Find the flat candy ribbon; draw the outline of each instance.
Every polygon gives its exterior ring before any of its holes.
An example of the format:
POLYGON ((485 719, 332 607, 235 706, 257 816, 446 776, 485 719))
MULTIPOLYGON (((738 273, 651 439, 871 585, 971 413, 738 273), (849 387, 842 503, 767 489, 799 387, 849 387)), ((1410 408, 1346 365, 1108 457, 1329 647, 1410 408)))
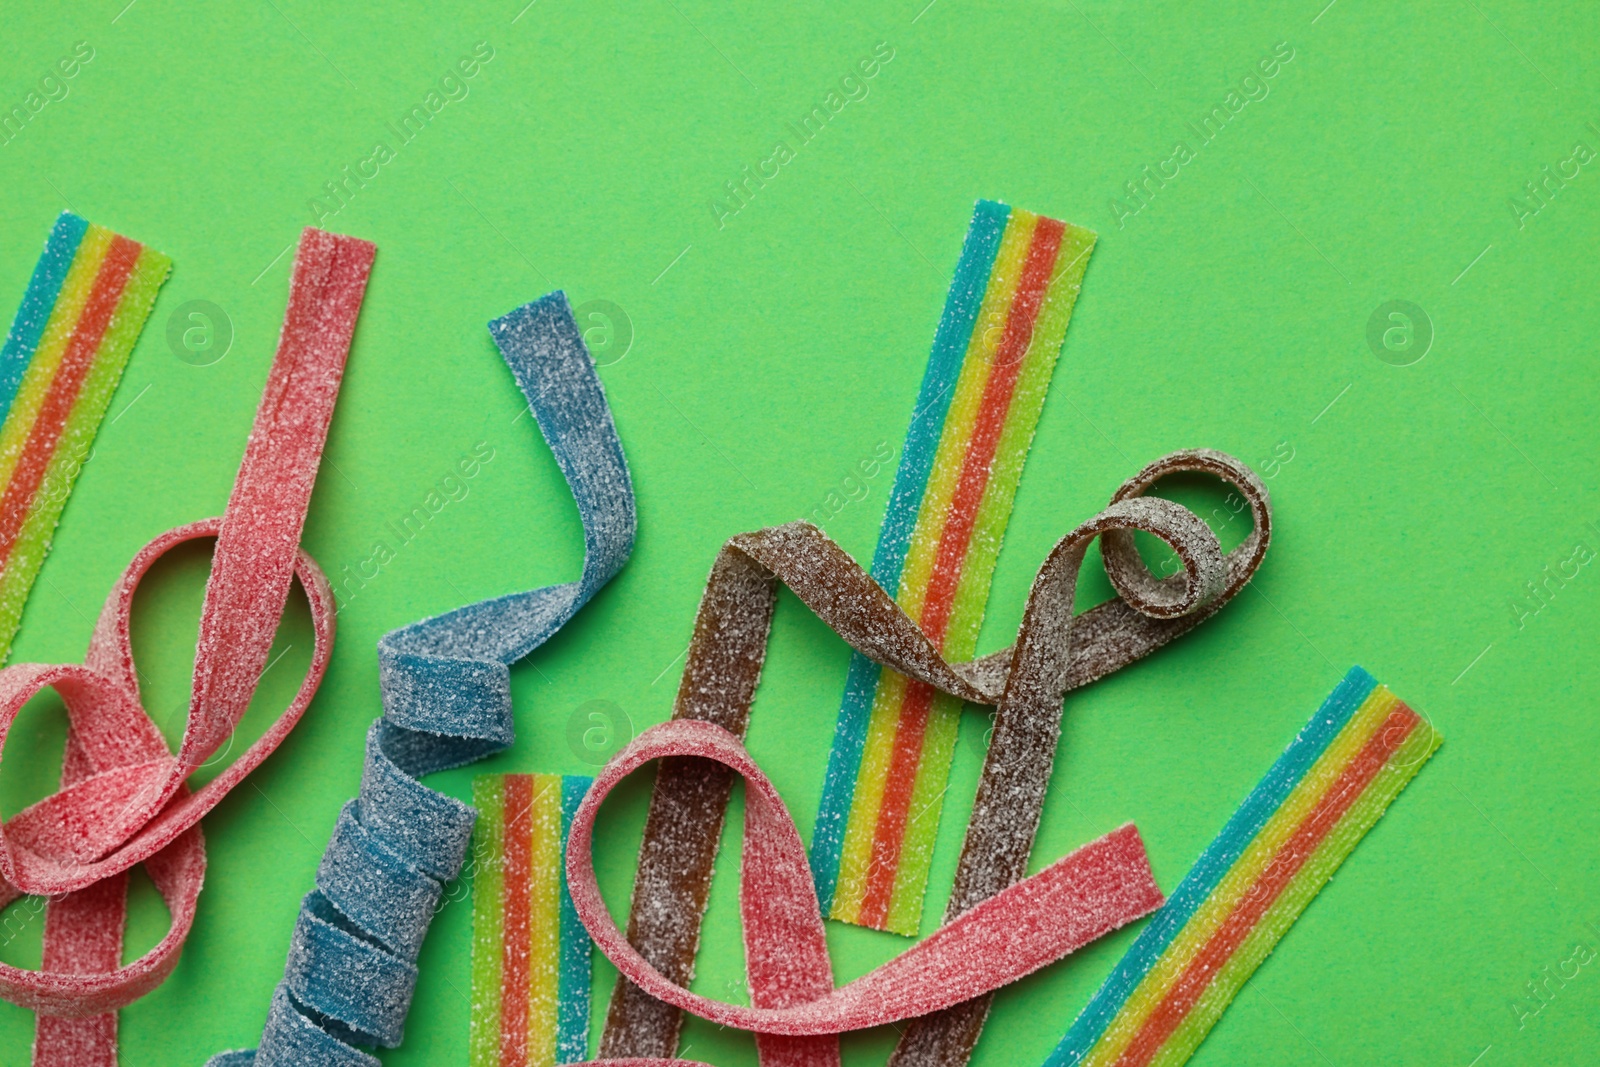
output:
MULTIPOLYGON (((930 636, 948 660, 966 660, 975 655, 991 582, 1030 445, 1096 237, 1089 230, 992 201, 977 202, 934 339, 886 508, 870 571, 930 636)), ((830 918, 913 936, 919 932, 927 883, 964 704, 854 655, 850 661, 810 848, 819 896, 830 918)))
POLYGON ((601 384, 563 293, 556 291, 493 322, 489 327, 572 491, 584 527, 585 561, 579 580, 486 600, 392 631, 378 644, 384 715, 370 727, 360 793, 342 812, 292 936, 284 978, 275 992, 259 1049, 220 1053, 210 1067, 379 1067, 380 1061, 357 1046, 398 1046, 417 977, 416 959, 445 884, 459 874, 476 816, 475 808, 420 784, 420 776, 472 762, 508 747, 515 738, 508 667, 549 639, 623 566, 631 551, 636 525, 634 498, 626 463, 601 384))
MULTIPOLYGON (((952 664, 879 585, 816 527, 802 522, 737 536, 727 543, 712 569, 697 618, 672 718, 712 723, 742 737, 761 668, 779 579, 858 652, 900 673, 972 703, 998 705, 992 736, 947 915, 947 923, 1023 878, 1053 766, 1065 693, 1140 659, 1213 615, 1249 580, 1271 540, 1267 490, 1246 465, 1220 452, 1193 449, 1158 459, 1118 489, 1107 509, 1057 542, 1034 581, 1015 645, 971 662, 952 664), (1208 473, 1234 485, 1250 504, 1255 529, 1226 558, 1204 520, 1180 505, 1144 494, 1162 477, 1184 470, 1208 473), (1074 616, 1075 583, 1087 548, 1096 536, 1117 598, 1074 616), (1160 581, 1148 571, 1133 543, 1138 529, 1170 544, 1184 568, 1160 581)), ((718 762, 674 757, 662 761, 648 813, 629 918, 628 939, 654 972, 678 988, 690 981, 732 774, 718 762)), ((612 998, 599 1052, 605 1059, 670 1058, 677 1048, 683 1005, 640 989, 623 970, 612 998)), ((913 1022, 896 1055, 930 1055, 928 1062, 963 1063, 980 1031, 989 1005, 987 993, 913 1022)))
POLYGON ((27 700, 47 686, 59 692, 70 720, 60 791, 10 818, 0 830, 0 906, 24 894, 48 895, 42 967, 35 972, 0 963, 0 996, 40 1013, 33 1061, 36 1067, 115 1067, 117 1009, 150 991, 171 972, 193 920, 206 862, 199 820, 280 743, 304 713, 326 668, 334 633, 334 598, 320 569, 297 546, 376 247, 367 242, 307 228, 297 251, 283 331, 225 514, 168 531, 139 551, 110 592, 81 665, 18 664, 0 671, 0 742, 27 700), (200 623, 189 714, 179 751, 173 755, 140 699, 128 625, 136 586, 155 560, 180 543, 203 537, 217 538, 200 623), (259 740, 205 786, 191 794, 185 780, 223 744, 244 715, 257 684, 295 577, 306 588, 315 636, 311 665, 293 701, 259 740), (173 920, 167 935, 139 960, 121 967, 127 869, 143 862, 173 920))
MULTIPOLYGON (((1443 740, 1434 727, 1358 666, 1344 678, 1245 800, 1193 867, 1165 906, 1143 930, 1047 1061, 1044 1067, 1182 1067, 1241 988, 1443 740)), ((1353 919, 1350 936, 1361 936, 1353 919)))

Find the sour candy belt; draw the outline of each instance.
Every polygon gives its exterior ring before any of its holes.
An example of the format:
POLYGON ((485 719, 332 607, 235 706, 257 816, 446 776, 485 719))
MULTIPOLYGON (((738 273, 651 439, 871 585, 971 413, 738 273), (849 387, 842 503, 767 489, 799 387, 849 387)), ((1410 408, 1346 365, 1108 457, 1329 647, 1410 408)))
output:
MULTIPOLYGON (((889 591, 950 661, 973 657, 994 570, 1023 467, 1095 237, 1087 230, 991 201, 978 201, 928 362, 873 560, 873 579, 889 591)), ((836 919, 909 935, 916 934, 963 702, 857 655, 852 658, 810 851, 823 909, 836 919)))
POLYGON ((6 658, 29 593, 50 546, 52 534, 160 287, 170 271, 171 261, 160 253, 65 211, 53 226, 0 354, 0 663, 6 658))
POLYGON ((1175 1067, 1187 1061, 1245 982, 1442 741, 1435 729, 1359 667, 1353 668, 1248 797, 1163 908, 1142 933, 1047 1061, 1047 1067, 1175 1067))

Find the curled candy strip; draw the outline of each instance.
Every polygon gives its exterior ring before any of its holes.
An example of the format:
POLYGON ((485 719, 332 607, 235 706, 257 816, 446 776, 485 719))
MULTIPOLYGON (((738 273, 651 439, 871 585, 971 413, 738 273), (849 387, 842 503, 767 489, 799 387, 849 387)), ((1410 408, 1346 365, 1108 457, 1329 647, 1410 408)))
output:
POLYGON ((41 970, 0 965, 0 996, 40 1013, 33 1061, 36 1067, 115 1067, 116 1010, 150 991, 171 972, 193 920, 206 864, 199 819, 280 744, 306 709, 326 668, 334 633, 333 597, 321 571, 297 546, 375 250, 368 242, 306 229, 297 252, 284 327, 226 513, 164 533, 139 552, 110 592, 82 665, 17 664, 0 672, 0 741, 30 697, 49 686, 62 697, 70 723, 60 791, 10 818, 0 830, 0 905, 26 894, 49 895, 41 970), (155 560, 180 543, 203 537, 217 538, 200 624, 189 715, 179 750, 174 756, 140 699, 128 625, 136 586, 155 560), (294 699, 271 727, 222 773, 193 793, 185 781, 219 749, 245 713, 263 670, 293 577, 307 590, 315 636, 311 665, 294 699), (172 917, 171 928, 156 946, 133 963, 121 965, 127 869, 143 862, 172 917))
POLYGON ((1022 977, 1163 904, 1136 830, 1129 824, 1085 846, 973 908, 889 962, 845 986, 834 988, 821 914, 804 847, 790 815, 771 783, 732 733, 710 723, 680 719, 650 728, 607 765, 577 810, 569 839, 567 869, 574 905, 596 944, 626 976, 654 997, 719 1024, 756 1031, 763 1065, 838 1065, 837 1033, 896 1022, 960 1003, 1022 977), (612 921, 595 879, 591 852, 594 821, 603 799, 627 774, 649 760, 687 757, 713 761, 741 775, 747 783, 740 898, 752 1007, 700 997, 663 975, 631 946, 612 921))
POLYGON ((548 640, 623 566, 631 551, 636 523, 634 498, 625 458, 597 373, 563 294, 557 291, 490 324, 490 329, 573 493, 584 528, 585 562, 579 580, 483 601, 392 631, 378 645, 384 714, 369 730, 360 794, 341 813, 292 937, 284 978, 275 992, 259 1049, 215 1055, 211 1067, 377 1067, 379 1060, 357 1046, 398 1046, 417 977, 416 959, 444 886, 459 873, 476 816, 475 808, 420 784, 420 776, 477 761, 514 741, 509 666, 548 640))
MULTIPOLYGON (((1037 572, 1014 646, 967 663, 949 664, 911 619, 842 549, 809 523, 797 523, 733 537, 716 559, 700 607, 672 717, 710 722, 742 738, 765 654, 778 580, 782 582, 855 649, 891 669, 970 702, 997 705, 994 730, 958 870, 947 923, 1021 879, 1036 832, 1059 738, 1063 695, 1146 656, 1211 616, 1243 587, 1263 559, 1270 539, 1270 505, 1265 487, 1244 464, 1218 451, 1176 452, 1148 466, 1119 489, 1106 509, 1059 541, 1037 572), (1234 485, 1250 505, 1253 532, 1225 557, 1205 521, 1176 503, 1145 495, 1157 479, 1183 470, 1210 473, 1234 485), (1116 599, 1074 615, 1075 584, 1087 548, 1097 536, 1116 599), (1133 546, 1136 529, 1152 534, 1173 547, 1184 569, 1165 580, 1151 575, 1133 546)), ((649 966, 676 987, 689 985, 732 776, 721 764, 675 757, 661 763, 646 824, 628 923, 628 939, 649 966)), ((672 1056, 678 1044, 682 1006, 639 987, 624 970, 612 998, 599 1053, 605 1059, 672 1056)), ((986 994, 913 1022, 895 1055, 929 1054, 928 1063, 964 1063, 989 1008, 986 994)))

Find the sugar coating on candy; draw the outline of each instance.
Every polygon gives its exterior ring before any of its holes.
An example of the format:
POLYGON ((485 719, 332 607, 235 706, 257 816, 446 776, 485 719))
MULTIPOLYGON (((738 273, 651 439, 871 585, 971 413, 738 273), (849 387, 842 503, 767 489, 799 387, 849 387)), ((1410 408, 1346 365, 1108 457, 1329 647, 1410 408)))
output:
POLYGON ((420 776, 472 762, 508 746, 514 737, 508 668, 558 631, 622 567, 631 551, 636 522, 633 492, 623 452, 597 374, 564 295, 556 291, 493 322, 489 327, 573 493, 584 528, 586 553, 579 580, 486 600, 390 632, 378 644, 384 714, 369 730, 360 794, 344 811, 293 935, 284 979, 273 999, 261 1044, 255 1051, 219 1054, 210 1067, 323 1067, 328 1064, 374 1067, 380 1062, 365 1048, 400 1044, 415 977, 415 962, 444 884, 455 878, 466 856, 476 812, 471 806, 421 785, 420 776))
POLYGON ((171 261, 162 254, 64 211, 52 228, 0 354, 0 662, 8 652, 30 590, 49 549, 52 534, 159 289, 170 271, 171 261))
MULTIPOLYGON (((37 972, 0 964, 0 996, 41 1013, 32 1057, 36 1067, 112 1067, 116 1061, 116 1010, 154 988, 171 972, 192 923, 206 863, 199 819, 278 745, 301 716, 325 671, 333 634, 333 600, 326 579, 297 545, 374 250, 368 243, 307 229, 299 246, 282 337, 225 514, 164 533, 139 552, 113 587, 94 631, 83 665, 20 664, 0 671, 0 728, 8 727, 30 697, 48 685, 62 696, 71 726, 64 756, 61 791, 11 817, 0 841, 0 904, 26 893, 48 895, 42 966, 37 972), (140 701, 128 624, 137 582, 161 555, 177 545, 204 536, 217 541, 200 622, 190 716, 176 758, 140 701), (201 789, 189 793, 184 781, 236 726, 253 694, 294 577, 306 588, 315 634, 311 666, 292 704, 247 751, 201 789), (155 947, 127 966, 121 964, 127 869, 141 861, 166 903, 172 927, 155 947)), ((75 406, 104 402, 91 391, 111 389, 115 374, 94 366, 95 353, 130 345, 168 264, 132 243, 65 217, 57 232, 79 237, 33 362, 19 380, 6 426, 28 406, 34 373, 57 343, 61 361, 33 416, 29 449, 42 426, 61 412, 55 386, 77 365, 83 376, 75 406), (70 341, 51 334, 80 289, 82 298, 70 341), (107 272, 120 262, 121 281, 107 289, 107 272), (94 342, 86 331, 97 315, 105 319, 94 342)), ((8 471, 14 488, 27 469, 28 451, 8 471)), ((75 414, 61 416, 70 431, 75 414)))
MULTIPOLYGON (((1107 510, 1058 542, 1037 576, 1015 645, 978 660, 952 665, 890 596, 838 546, 808 522, 733 537, 714 562, 697 617, 672 718, 709 722, 742 737, 760 672, 779 580, 853 647, 874 662, 963 700, 998 705, 995 730, 963 852, 947 921, 1022 878, 1050 776, 1060 721, 1062 694, 1133 662, 1209 618, 1242 587, 1262 561, 1270 538, 1270 507, 1265 488, 1245 464, 1216 451, 1189 450, 1158 459, 1119 488, 1107 510), (1177 504, 1144 495, 1158 479, 1178 471, 1204 471, 1232 483, 1250 504, 1256 528, 1225 557, 1202 519, 1177 504), (1075 616, 1072 601, 1076 576, 1089 542, 1097 535, 1117 598, 1075 616), (1134 546, 1132 530, 1152 532, 1175 548, 1184 570, 1159 582, 1148 573, 1134 546)), ((675 757, 661 763, 646 822, 627 928, 629 941, 654 970, 675 986, 689 985, 732 775, 718 763, 675 757)), ((677 1008, 635 986, 624 974, 613 993, 600 1050, 602 1057, 672 1056, 682 1021, 677 1008)), ((953 1050, 954 1062, 963 1062, 981 1030, 987 999, 911 1022, 927 1050, 953 1050)))
POLYGON ((804 1042, 777 1042, 762 1048, 763 1064, 838 1063, 837 1034, 923 1015, 992 991, 1159 907, 1163 898, 1150 873, 1141 840, 1131 825, 1124 826, 984 901, 884 965, 841 987, 834 988, 821 916, 805 853, 792 819, 773 786, 733 734, 711 723, 682 719, 651 727, 606 766, 581 804, 572 825, 566 868, 574 904, 597 946, 643 992, 721 1025, 792 1038, 829 1038, 804 1042), (591 854, 594 819, 605 796, 633 770, 650 760, 686 757, 714 761, 745 778, 747 788, 740 902, 752 1006, 730 1004, 694 994, 653 967, 615 927, 595 880, 591 854))
MULTIPOLYGON (((906 439, 871 572, 951 661, 972 658, 1017 485, 1095 237, 1088 231, 991 201, 978 201, 956 270, 906 439)), ((916 933, 963 702, 856 655, 851 662, 810 854, 824 908, 833 918, 910 935, 916 933)))
POLYGON ((593 778, 547 774, 480 775, 474 782, 474 803, 479 811, 473 850, 474 896, 471 1035, 469 1057, 470 1067, 545 1067, 582 1061, 586 1058, 591 980, 591 943, 574 910, 565 879, 565 846, 572 819, 593 778))
POLYGON ((1047 1067, 1177 1065, 1187 1061, 1234 996, 1363 837, 1442 742, 1436 730, 1358 666, 1349 672, 1205 851, 1164 908, 1143 931, 1047 1061, 1047 1067))

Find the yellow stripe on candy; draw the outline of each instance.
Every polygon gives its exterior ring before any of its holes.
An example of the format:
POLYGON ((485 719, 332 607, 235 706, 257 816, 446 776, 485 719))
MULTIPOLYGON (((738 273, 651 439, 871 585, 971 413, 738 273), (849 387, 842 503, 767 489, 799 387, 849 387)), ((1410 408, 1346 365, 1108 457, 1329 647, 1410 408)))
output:
POLYGON ((1387 687, 1377 686, 1334 740, 1259 832, 1137 988, 1080 1067, 1111 1067, 1128 1047, 1171 988, 1230 915, 1242 897, 1255 885, 1276 855, 1399 703, 1387 687))
POLYGON ((81 241, 35 353, 28 366, 0 433, 0 495, 4 492, 16 468, 42 406, 87 302, 114 235, 102 226, 90 224, 81 241))
POLYGON ((1017 289, 1039 216, 1014 208, 1008 222, 954 392, 919 512, 917 523, 902 573, 897 602, 913 619, 920 622, 926 593, 936 561, 940 539, 960 475, 995 357, 1017 289))
POLYGON ((832 913, 834 918, 853 923, 858 922, 871 860, 871 848, 886 786, 898 721, 908 679, 887 668, 882 668, 875 693, 841 856, 840 873, 832 913))

